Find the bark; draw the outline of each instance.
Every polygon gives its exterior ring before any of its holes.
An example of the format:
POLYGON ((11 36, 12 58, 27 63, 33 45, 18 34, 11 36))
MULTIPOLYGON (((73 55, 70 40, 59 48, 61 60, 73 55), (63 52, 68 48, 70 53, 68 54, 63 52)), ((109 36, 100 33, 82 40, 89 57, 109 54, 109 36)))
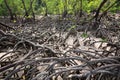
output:
POLYGON ((116 1, 108 7, 100 16, 99 20, 105 15, 106 15, 108 10, 114 6, 117 2, 116 1))
POLYGON ((25 4, 24 0, 21 0, 25 11, 25 16, 28 17, 29 15, 27 10, 25 4))
POLYGON ((14 16, 11 9, 10 8, 6 0, 4 0, 6 6, 9 12, 10 16, 10 20, 14 20, 14 16))
POLYGON ((65 0, 64 5, 64 10, 62 16, 63 18, 67 16, 68 13, 67 8, 67 0, 65 0))
POLYGON ((30 0, 30 8, 28 12, 31 10, 33 19, 35 20, 35 15, 33 10, 33 6, 32 8, 34 0, 30 0))
POLYGON ((103 0, 100 4, 98 8, 94 17, 96 20, 97 21, 98 21, 98 17, 101 9, 107 1, 108 0, 103 0))
POLYGON ((82 15, 82 0, 80 0, 80 6, 79 17, 83 16, 82 15))
POLYGON ((46 3, 45 8, 46 6, 45 11, 45 16, 49 15, 48 14, 48 8, 46 3))

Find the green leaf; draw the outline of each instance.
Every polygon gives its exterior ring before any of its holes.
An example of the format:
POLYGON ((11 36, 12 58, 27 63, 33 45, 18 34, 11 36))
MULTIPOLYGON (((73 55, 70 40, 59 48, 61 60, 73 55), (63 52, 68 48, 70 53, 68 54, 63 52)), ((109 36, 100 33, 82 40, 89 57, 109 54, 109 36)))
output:
POLYGON ((107 39, 105 38, 101 38, 102 43, 103 42, 107 42, 107 39))
POLYGON ((86 38, 88 37, 88 34, 84 32, 85 33, 82 33, 81 37, 86 38))
POLYGON ((72 26, 67 30, 75 29, 77 27, 74 25, 72 26))

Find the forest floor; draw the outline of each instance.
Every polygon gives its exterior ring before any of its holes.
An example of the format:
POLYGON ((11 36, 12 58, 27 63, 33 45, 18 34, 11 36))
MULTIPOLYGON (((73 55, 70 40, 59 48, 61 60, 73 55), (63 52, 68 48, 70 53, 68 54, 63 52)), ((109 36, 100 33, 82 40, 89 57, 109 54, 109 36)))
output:
POLYGON ((51 80, 49 79, 56 80, 102 80, 119 80, 119 70, 120 65, 119 62, 120 56, 119 58, 120 50, 120 16, 119 14, 115 14, 111 15, 111 14, 106 17, 102 18, 101 22, 97 25, 95 26, 94 23, 96 21, 87 21, 86 17, 81 17, 80 19, 76 19, 75 17, 70 16, 67 18, 62 18, 58 16, 53 16, 43 17, 37 16, 37 18, 35 22, 30 20, 27 21, 21 20, 17 22, 9 22, 8 19, 0 19, 0 21, 14 28, 14 30, 12 29, 8 29, 4 27, 1 27, 0 36, 0 79, 11 80, 51 80), (100 27, 98 29, 94 29, 94 27, 98 27, 100 27))

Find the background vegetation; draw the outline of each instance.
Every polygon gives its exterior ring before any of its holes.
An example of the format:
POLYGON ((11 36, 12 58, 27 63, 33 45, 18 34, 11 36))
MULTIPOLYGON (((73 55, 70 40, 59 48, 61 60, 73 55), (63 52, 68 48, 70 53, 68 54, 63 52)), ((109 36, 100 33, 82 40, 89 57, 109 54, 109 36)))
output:
MULTIPOLYGON (((20 15, 24 15, 26 12, 27 11, 30 16, 32 13, 31 6, 35 14, 61 14, 65 12, 65 11, 70 14, 75 14, 81 10, 85 12, 89 13, 97 9, 99 5, 103 0, 0 0, 0 16, 5 16, 9 15, 9 12, 8 7, 10 8, 13 14, 20 15), (7 7, 6 5, 7 2, 7 7)), ((112 4, 118 0, 107 0, 106 4, 105 4, 101 10, 102 11, 103 11, 112 4)), ((118 12, 118 10, 120 10, 119 2, 118 2, 109 10, 112 12, 118 12)))

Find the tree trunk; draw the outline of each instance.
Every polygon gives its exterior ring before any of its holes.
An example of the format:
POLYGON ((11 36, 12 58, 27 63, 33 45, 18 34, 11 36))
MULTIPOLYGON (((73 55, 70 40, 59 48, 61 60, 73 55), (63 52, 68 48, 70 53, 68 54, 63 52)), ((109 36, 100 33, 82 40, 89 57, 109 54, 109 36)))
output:
POLYGON ((45 8, 45 16, 49 15, 48 14, 48 8, 46 2, 45 5, 46 3, 45 8))
POLYGON ((98 21, 98 17, 101 9, 107 1, 108 0, 103 0, 99 6, 94 17, 96 21, 98 21))
POLYGON ((63 18, 67 16, 68 13, 67 8, 67 0, 65 0, 64 3, 64 10, 62 16, 63 18))
POLYGON ((82 15, 82 0, 80 0, 80 6, 79 17, 83 16, 82 15))
POLYGON ((4 0, 6 6, 9 12, 10 16, 10 20, 14 20, 14 16, 11 9, 10 8, 6 0, 4 0))
POLYGON ((104 16, 108 13, 106 12, 115 5, 116 5, 117 2, 116 1, 108 7, 100 16, 99 20, 104 16))
MULTIPOLYGON (((28 10, 31 10, 32 14, 32 17, 35 21, 35 15, 33 9, 33 4, 34 0, 30 0, 30 9, 28 10)), ((30 11, 28 11, 28 12, 29 12, 30 11)))
POLYGON ((25 4, 24 0, 21 0, 25 11, 25 17, 28 17, 29 15, 27 10, 25 4))

